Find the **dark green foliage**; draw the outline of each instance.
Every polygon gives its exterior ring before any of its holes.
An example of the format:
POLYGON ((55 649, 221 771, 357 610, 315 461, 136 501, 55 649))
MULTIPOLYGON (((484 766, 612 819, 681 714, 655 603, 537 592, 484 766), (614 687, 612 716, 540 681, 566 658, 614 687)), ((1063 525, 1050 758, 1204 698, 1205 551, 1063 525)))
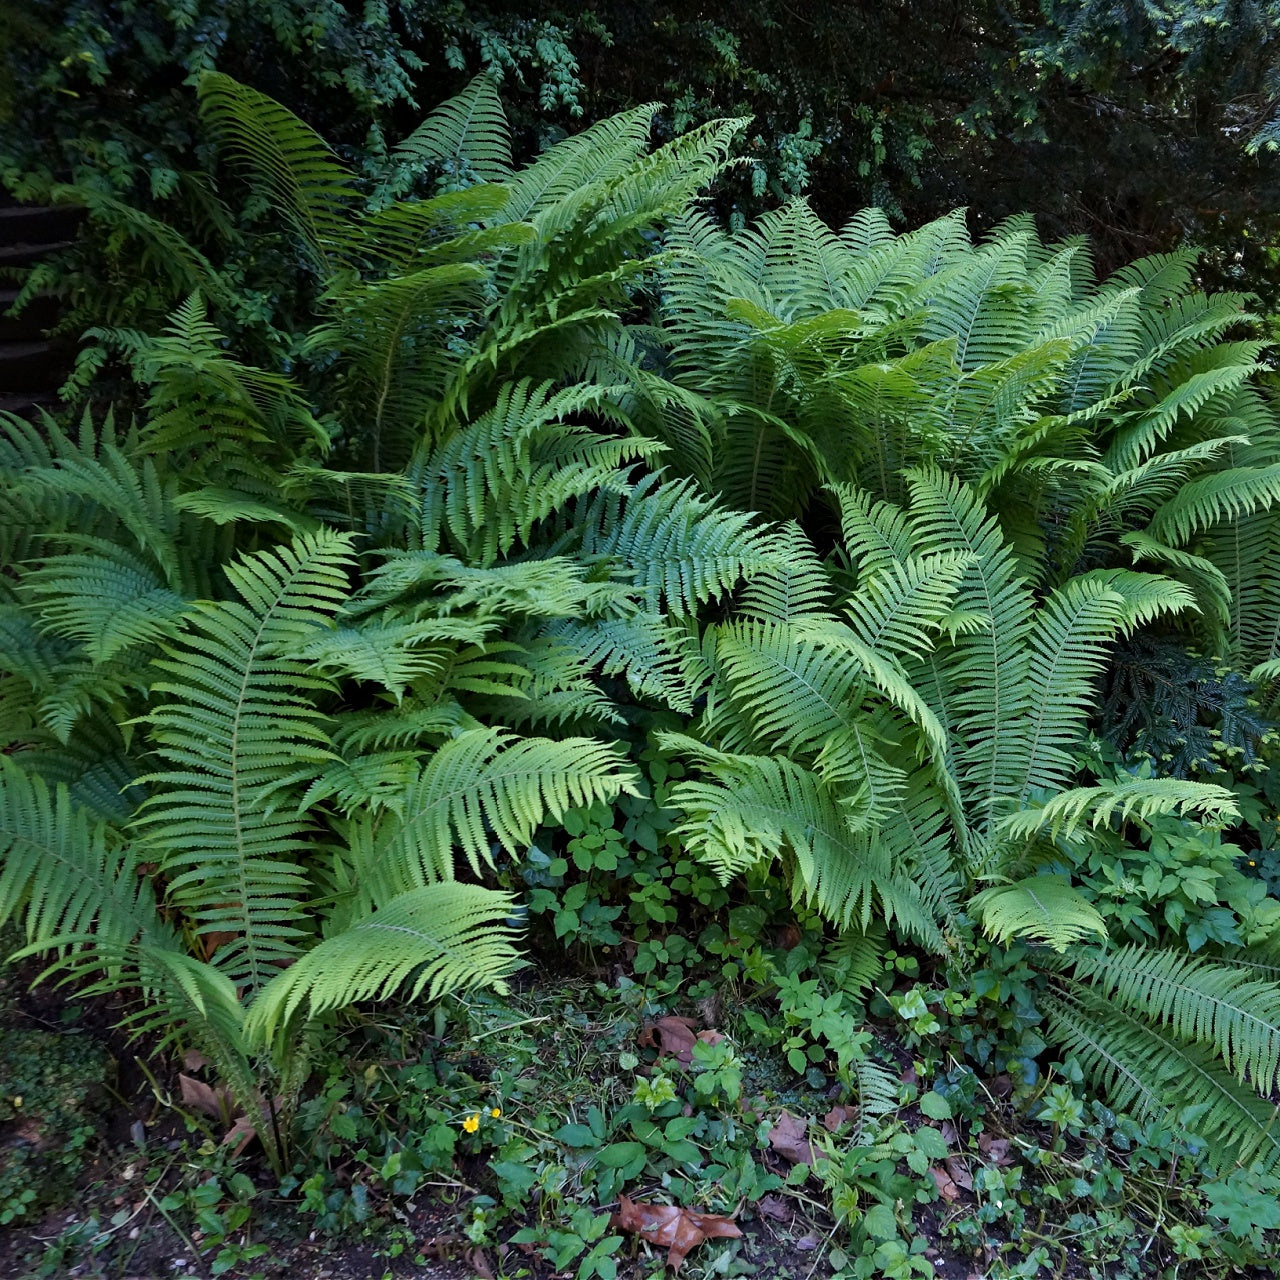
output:
POLYGON ((1212 767, 1222 752, 1243 767, 1258 765, 1260 740, 1274 727, 1254 698, 1254 687, 1240 672, 1187 651, 1177 643, 1150 638, 1137 638, 1117 646, 1110 665, 1100 727, 1104 736, 1124 751, 1146 756, 1156 761, 1162 771, 1181 778, 1212 767))
MULTIPOLYGON (((115 1068, 105 1050, 82 1032, 26 1025, 10 999, 14 978, 0 978, 0 1137, 0 1228, 38 1220, 49 1208, 66 1204, 75 1182, 96 1155, 109 1099, 108 1088, 115 1068)), ((19 940, 10 929, 3 932, 9 947, 19 940)))
MULTIPOLYGON (((607 119, 516 169, 492 82, 482 76, 408 135, 405 164, 442 166, 445 190, 393 199, 277 100, 211 71, 197 81, 204 120, 229 161, 273 210, 312 321, 262 368, 227 339, 220 306, 240 288, 235 268, 191 250, 180 265, 193 289, 160 336, 101 326, 94 336, 127 356, 143 408, 129 428, 87 413, 78 431, 5 418, 0 435, 4 756, 0 761, 0 916, 22 920, 31 952, 101 992, 142 992, 134 1030, 199 1045, 282 1173, 317 1037, 349 1004, 501 987, 518 964, 516 888, 536 889, 527 905, 612 947, 626 905, 634 972, 671 993, 705 954, 777 982, 785 1059, 798 1074, 827 1061, 868 1117, 891 1110, 896 1086, 853 1025, 879 972, 906 972, 891 937, 947 966, 1019 964, 1064 1055, 1147 1121, 1194 1121, 1213 1167, 1280 1168, 1267 1114, 1280 1063, 1272 903, 1216 836, 1240 811, 1226 785, 1131 767, 1093 774, 1080 760, 1113 646, 1145 629, 1178 625, 1261 683, 1277 678, 1279 435, 1240 297, 1197 292, 1189 253, 1149 256, 1095 285, 1082 241, 1045 245, 1022 217, 975 245, 959 213, 896 237, 880 210, 863 211, 835 235, 800 201, 729 235, 693 204, 730 167, 742 119, 713 120, 650 150, 650 106, 607 119), (693 941, 670 894, 719 912, 742 881, 759 898, 728 913, 730 930, 758 929, 788 893, 800 935, 842 935, 820 976, 805 980, 707 924, 693 941), (1145 853, 1143 912, 1117 910, 1105 867, 1121 886, 1145 853), (635 891, 599 883, 623 865, 635 891)), ((657 1130, 676 1097, 656 1074, 612 1120, 589 1121, 587 1144, 601 1147, 600 1196, 701 1159, 687 1135, 657 1130)), ((867 1257, 900 1242, 891 1206, 905 1189, 892 1173, 854 1238, 867 1257)), ((731 1052, 709 1045, 704 1094, 735 1101, 742 1086, 731 1052)), ((890 1006, 923 1037, 941 1027, 924 997, 895 992, 890 1006)), ((827 1168, 852 1221, 861 1164, 827 1168)), ((1068 1090, 1045 1105, 1067 1127, 1080 1107, 1068 1090)), ((921 1103, 931 1120, 950 1113, 937 1090, 921 1103)))

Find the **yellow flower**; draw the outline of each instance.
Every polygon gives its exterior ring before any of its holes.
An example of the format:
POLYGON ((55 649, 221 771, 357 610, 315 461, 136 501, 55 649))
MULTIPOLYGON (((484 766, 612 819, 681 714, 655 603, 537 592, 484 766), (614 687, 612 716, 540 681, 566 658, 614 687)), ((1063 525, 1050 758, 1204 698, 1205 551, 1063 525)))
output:
POLYGON ((500 1108, 496 1107, 492 1107, 489 1113, 491 1117, 495 1119, 500 1118, 502 1113, 500 1108))
POLYGON ((23 1095, 17 1095, 12 1098, 12 1106, 20 1108, 23 1104, 23 1095))
POLYGON ((480 1116, 477 1114, 472 1114, 464 1119, 462 1123, 463 1130, 468 1133, 474 1133, 478 1130, 480 1123, 480 1116))

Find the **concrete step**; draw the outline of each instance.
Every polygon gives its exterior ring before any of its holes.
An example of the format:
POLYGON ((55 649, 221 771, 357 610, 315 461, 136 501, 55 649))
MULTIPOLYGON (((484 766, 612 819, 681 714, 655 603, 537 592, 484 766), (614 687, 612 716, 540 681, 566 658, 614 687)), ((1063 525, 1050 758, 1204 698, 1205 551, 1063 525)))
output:
POLYGON ((52 392, 32 391, 34 392, 0 392, 0 412, 6 412, 23 416, 34 417, 39 409, 52 411, 57 403, 57 396, 52 392))
POLYGON ((65 378, 69 363, 66 351, 50 342, 37 341, 33 342, 13 342, 0 344, 0 393, 29 392, 49 392, 56 388, 65 378))
POLYGON ((73 205, 50 207, 11 204, 0 208, 0 245, 52 243, 74 238, 86 213, 82 207, 73 205))
POLYGON ((18 296, 18 288, 0 288, 0 342, 34 341, 43 339, 47 330, 58 321, 58 308, 56 299, 48 296, 37 296, 29 301, 18 316, 11 317, 6 315, 18 296))

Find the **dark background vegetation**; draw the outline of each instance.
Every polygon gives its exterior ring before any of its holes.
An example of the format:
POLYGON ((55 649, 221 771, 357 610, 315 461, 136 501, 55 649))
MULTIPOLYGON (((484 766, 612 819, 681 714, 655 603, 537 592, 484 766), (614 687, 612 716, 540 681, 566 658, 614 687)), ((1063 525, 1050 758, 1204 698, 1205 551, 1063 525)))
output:
POLYGON ((342 5, 334 0, 12 3, 0 7, 0 176, 18 193, 39 196, 57 182, 86 179, 198 225, 208 214, 201 178, 213 161, 195 126, 189 76, 212 66, 276 96, 354 156, 379 154, 484 65, 497 71, 516 135, 528 153, 565 130, 645 100, 666 103, 661 126, 671 133, 720 114, 754 116, 745 165, 719 194, 726 211, 748 215, 780 197, 812 190, 818 211, 837 222, 864 204, 878 203, 911 226, 960 205, 970 208, 976 229, 1030 207, 1048 237, 1087 233, 1104 269, 1190 241, 1206 247, 1209 284, 1242 280, 1268 295, 1274 291, 1271 250, 1280 173, 1272 147, 1280 6, 1269 3, 1046 0, 1042 3, 821 3, 816 0, 715 0, 698 4, 600 0, 577 8, 532 0, 425 0, 342 5))

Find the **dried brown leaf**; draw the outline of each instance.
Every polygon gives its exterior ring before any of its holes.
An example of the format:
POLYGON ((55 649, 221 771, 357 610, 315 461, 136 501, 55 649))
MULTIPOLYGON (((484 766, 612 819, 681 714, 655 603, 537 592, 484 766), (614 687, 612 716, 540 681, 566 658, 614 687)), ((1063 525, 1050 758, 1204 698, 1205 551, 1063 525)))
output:
POLYGON ((756 1210, 760 1215, 780 1222, 789 1220, 792 1215, 786 1203, 781 1197, 771 1194, 765 1194, 756 1203, 756 1210))
POLYGON ((845 1125, 851 1123, 857 1118, 857 1108, 846 1104, 838 1104, 830 1109, 823 1117, 822 1123, 827 1130, 834 1133, 841 1129, 845 1125))
POLYGON ((184 1105, 224 1123, 230 1123, 234 1113, 234 1104, 229 1090, 222 1086, 216 1088, 185 1074, 179 1074, 181 1098, 184 1105))
POLYGON ((973 1191, 973 1179, 964 1161, 959 1156, 951 1156, 944 1162, 945 1166, 956 1186, 964 1190, 973 1191))
POLYGON ((813 1150, 806 1136, 808 1126, 806 1121, 784 1110, 767 1136, 770 1146, 793 1164, 812 1165, 814 1161, 813 1150))
POLYGON ((959 1191, 955 1182, 946 1169, 935 1166, 930 1166, 930 1173, 941 1198, 950 1203, 956 1201, 959 1197, 959 1191))
POLYGON ((677 1272, 690 1251, 709 1238, 738 1238, 743 1234, 731 1219, 722 1215, 701 1213, 674 1205, 657 1205, 631 1201, 625 1194, 619 1194, 619 1212, 611 1216, 611 1224, 614 1228, 637 1235, 655 1245, 667 1249, 667 1265, 677 1272))
POLYGON ((1013 1163, 1012 1159, 1009 1154, 1010 1148, 1010 1140, 1006 1138, 994 1138, 985 1132, 980 1134, 978 1140, 979 1150, 999 1167, 1007 1167, 1013 1163))
POLYGON ((637 1040, 641 1046, 657 1048, 659 1056, 671 1055, 684 1065, 691 1065, 693 1046, 697 1038, 695 1031, 697 1024, 693 1019, 672 1015, 667 1015, 644 1027, 637 1040))

